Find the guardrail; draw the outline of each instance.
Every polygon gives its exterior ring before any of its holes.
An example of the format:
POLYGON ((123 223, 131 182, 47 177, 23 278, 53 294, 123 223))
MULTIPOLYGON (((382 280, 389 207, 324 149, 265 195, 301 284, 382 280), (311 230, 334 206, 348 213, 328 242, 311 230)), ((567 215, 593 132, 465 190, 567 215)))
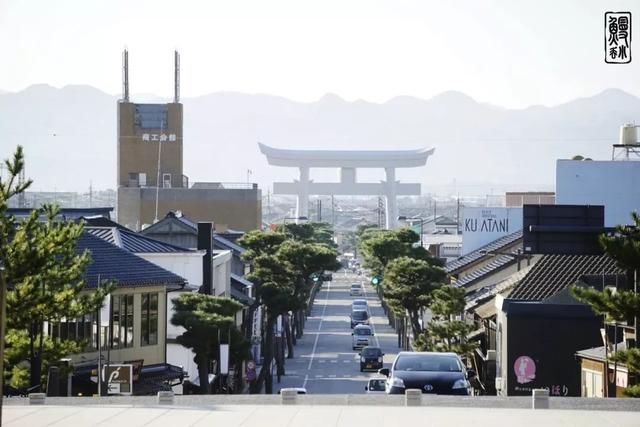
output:
MULTIPOLYGON (((420 406, 468 408, 487 408, 532 409, 532 396, 514 396, 510 397, 488 396, 448 396, 421 394, 420 406)), ((340 394, 332 395, 318 395, 309 394, 296 396, 295 405, 372 406, 403 406, 407 404, 405 395, 340 394)), ((271 395, 174 395, 173 405, 184 407, 210 407, 220 405, 282 405, 282 396, 275 394, 271 395)), ((548 408, 568 410, 603 410, 640 412, 640 399, 613 398, 548 397, 548 408)), ((158 396, 113 396, 99 397, 46 397, 46 405, 70 406, 89 405, 122 405, 149 406, 168 405, 167 401, 159 402, 158 396)), ((29 405, 30 399, 21 397, 4 398, 4 405, 29 405)))

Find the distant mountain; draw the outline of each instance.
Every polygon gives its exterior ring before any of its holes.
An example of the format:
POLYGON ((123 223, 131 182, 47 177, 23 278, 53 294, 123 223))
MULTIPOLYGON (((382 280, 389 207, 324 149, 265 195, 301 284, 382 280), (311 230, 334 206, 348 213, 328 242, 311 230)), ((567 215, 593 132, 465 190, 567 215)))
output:
MULTIPOLYGON (((579 154, 596 159, 608 159, 621 124, 640 119, 640 99, 617 89, 610 90, 553 107, 533 106, 525 109, 511 110, 477 102, 463 93, 450 91, 426 100, 401 95, 381 104, 361 100, 350 102, 330 93, 311 103, 302 103, 275 96, 222 92, 183 100, 185 127, 185 172, 192 181, 246 181, 248 168, 253 172, 250 179, 267 189, 274 180, 287 181, 297 177, 296 169, 270 167, 258 150, 257 141, 281 148, 360 149, 383 150, 432 146, 437 149, 425 167, 398 171, 399 180, 422 182, 424 192, 475 194, 496 193, 509 189, 518 190, 553 189, 555 181, 555 160, 579 154)), ((27 158, 27 175, 35 180, 34 189, 86 191, 91 180, 94 188, 114 188, 116 172, 116 97, 89 86, 69 86, 59 89, 46 85, 35 85, 16 93, 0 93, 0 133, 3 137, 2 157, 7 157, 18 143, 24 145, 27 158)), ((312 170, 312 179, 336 181, 336 170, 312 170)), ((383 171, 361 170, 359 179, 377 181, 384 178, 383 171)), ((146 93, 145 99, 160 99, 146 93)))

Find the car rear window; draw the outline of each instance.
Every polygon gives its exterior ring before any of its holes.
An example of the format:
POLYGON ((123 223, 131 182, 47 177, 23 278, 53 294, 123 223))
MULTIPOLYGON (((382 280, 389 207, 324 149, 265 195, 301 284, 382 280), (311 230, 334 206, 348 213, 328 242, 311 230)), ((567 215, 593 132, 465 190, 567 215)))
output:
POLYGON ((394 370, 405 371, 425 371, 448 372, 461 372, 462 370, 460 363, 455 357, 448 357, 428 355, 404 355, 399 357, 394 367, 394 370))
POLYGON ((381 350, 377 348, 366 348, 362 350, 362 355, 366 357, 377 357, 381 354, 381 350))
POLYGON ((371 379, 373 380, 369 380, 369 390, 372 391, 385 391, 385 380, 383 379, 371 379))
POLYGON ((367 336, 372 334, 372 332, 370 328, 356 328, 354 331, 355 335, 360 335, 367 336))
POLYGON ((368 319, 368 315, 366 311, 354 311, 352 314, 353 319, 358 320, 364 320, 368 319))

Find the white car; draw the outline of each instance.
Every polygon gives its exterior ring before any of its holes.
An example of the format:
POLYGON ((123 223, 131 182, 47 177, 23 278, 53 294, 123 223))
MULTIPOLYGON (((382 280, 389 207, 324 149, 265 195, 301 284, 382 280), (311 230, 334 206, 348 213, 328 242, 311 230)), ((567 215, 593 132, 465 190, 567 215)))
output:
POLYGON ((357 283, 355 283, 351 285, 350 291, 350 295, 353 296, 361 296, 362 294, 362 288, 361 284, 357 283))
POLYGON ((351 307, 352 311, 359 310, 367 310, 368 308, 368 304, 367 300, 363 299, 356 299, 352 301, 352 303, 351 307))
POLYGON ((295 394, 302 394, 306 395, 307 393, 307 392, 306 388, 300 387, 291 387, 289 388, 283 388, 279 390, 278 389, 278 394, 281 394, 282 391, 289 391, 294 390, 298 393, 295 394))
POLYGON ((367 394, 386 394, 386 378, 372 378, 368 380, 366 387, 365 385, 365 390, 367 394))
POLYGON ((353 350, 366 347, 372 344, 372 338, 374 334, 371 327, 368 325, 364 325, 360 324, 355 326, 352 334, 352 346, 353 350))

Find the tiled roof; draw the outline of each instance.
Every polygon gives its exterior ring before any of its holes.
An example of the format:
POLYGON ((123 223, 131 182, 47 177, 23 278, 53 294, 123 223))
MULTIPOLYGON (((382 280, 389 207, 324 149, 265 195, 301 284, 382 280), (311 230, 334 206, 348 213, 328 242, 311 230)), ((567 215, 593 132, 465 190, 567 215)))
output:
POLYGON ((513 287, 526 276, 533 266, 534 265, 527 266, 512 274, 508 277, 495 284, 490 285, 477 290, 465 296, 466 304, 465 311, 473 308, 496 295, 505 291, 513 287))
POLYGON ((240 284, 245 287, 253 287, 254 284, 250 281, 243 277, 230 272, 230 276, 231 280, 236 282, 240 284))
POLYGON ((213 235, 213 243, 216 248, 231 250, 239 254, 245 253, 246 249, 237 244, 230 240, 219 235, 213 235))
POLYGON ((185 279, 108 242, 90 233, 85 231, 77 241, 76 252, 81 253, 86 250, 90 251, 92 260, 85 273, 87 288, 95 288, 101 282, 108 280, 115 280, 119 287, 146 286, 156 286, 161 285, 181 287, 186 283, 185 279))
POLYGON ((605 255, 557 255, 544 255, 533 267, 527 276, 520 282, 509 296, 511 300, 542 301, 575 284, 585 275, 607 275, 624 273, 616 264, 614 260, 605 255))
POLYGON ((137 253, 177 253, 192 252, 191 250, 167 243, 159 241, 137 233, 128 230, 115 227, 85 227, 86 231, 106 241, 130 252, 137 253))
POLYGON ((481 268, 475 270, 461 278, 455 281, 455 285, 458 287, 464 287, 468 286, 493 274, 516 263, 518 261, 513 257, 504 255, 502 256, 496 256, 492 261, 481 268))
MULTIPOLYGON (((450 274, 475 262, 486 256, 486 253, 481 253, 482 251, 491 252, 499 251, 506 246, 510 245, 522 238, 522 231, 520 230, 500 238, 472 252, 446 264, 444 269, 450 274)), ((508 259, 512 257, 504 257, 508 259)))

